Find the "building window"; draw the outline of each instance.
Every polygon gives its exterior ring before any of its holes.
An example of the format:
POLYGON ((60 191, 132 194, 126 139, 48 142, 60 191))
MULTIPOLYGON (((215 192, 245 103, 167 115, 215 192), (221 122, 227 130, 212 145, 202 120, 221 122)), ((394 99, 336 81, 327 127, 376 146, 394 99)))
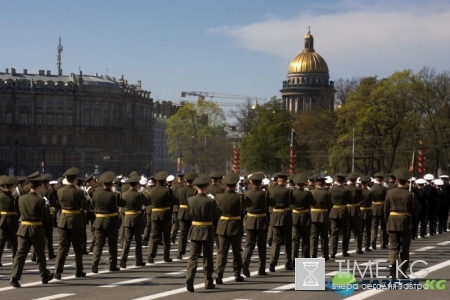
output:
POLYGON ((47 91, 53 91, 53 83, 52 82, 48 82, 46 83, 47 87, 47 91))
POLYGON ((84 126, 89 126, 89 115, 85 115, 84 120, 84 126))
POLYGON ((21 125, 28 125, 28 115, 26 114, 21 114, 21 125))
POLYGON ((107 102, 105 103, 104 104, 104 109, 107 110, 108 110, 109 103, 107 102))
POLYGON ((45 144, 43 145, 47 144, 47 137, 48 136, 44 135, 42 137, 42 144, 45 144))
POLYGON ((108 120, 109 122, 108 116, 106 113, 104 116, 104 126, 108 126, 109 124, 109 123, 108 120))
POLYGON ((59 99, 58 101, 57 99, 57 109, 63 109, 63 100, 59 99))
POLYGON ((94 126, 99 127, 100 125, 100 120, 99 115, 95 115, 94 120, 94 126))
POLYGON ((126 107, 126 113, 130 113, 131 112, 131 108, 130 104, 127 104, 126 107))
POLYGON ((68 116, 67 121, 67 125, 69 126, 73 126, 73 116, 68 116))
POLYGON ((90 109, 90 102, 86 101, 84 104, 84 109, 90 109))
POLYGON ((53 116, 51 115, 47 115, 47 126, 51 126, 53 122, 52 123, 53 119, 53 116))
POLYGON ((99 110, 100 108, 99 102, 95 102, 94 104, 94 108, 95 110, 99 110))
POLYGON ((57 144, 57 137, 58 136, 54 135, 52 137, 52 144, 55 145, 57 144))
POLYGON ((67 104, 67 108, 69 109, 73 109, 73 101, 72 100, 68 100, 67 104))
POLYGON ((56 125, 58 126, 62 126, 63 125, 62 116, 60 115, 57 116, 56 125))
POLYGON ((63 85, 59 84, 57 86, 58 91, 62 91, 63 87, 63 85))
POLYGON ((42 116, 41 115, 37 115, 36 118, 36 125, 42 125, 42 116))
POLYGON ((38 91, 42 91, 43 87, 42 83, 37 83, 36 86, 36 90, 38 91))
POLYGON ((11 113, 7 113, 6 116, 6 124, 12 124, 12 115, 11 113))
POLYGON ((6 107, 12 107, 12 100, 11 99, 7 99, 6 107))
POLYGON ((53 100, 48 100, 47 103, 47 108, 52 109, 53 107, 53 100))
POLYGON ((38 108, 42 108, 42 104, 43 106, 42 101, 41 99, 38 99, 36 103, 36 107, 38 108))
POLYGON ((111 110, 114 111, 115 109, 115 103, 111 103, 111 110))
POLYGON ((70 91, 74 88, 73 87, 72 85, 68 85, 67 87, 68 91, 70 91))

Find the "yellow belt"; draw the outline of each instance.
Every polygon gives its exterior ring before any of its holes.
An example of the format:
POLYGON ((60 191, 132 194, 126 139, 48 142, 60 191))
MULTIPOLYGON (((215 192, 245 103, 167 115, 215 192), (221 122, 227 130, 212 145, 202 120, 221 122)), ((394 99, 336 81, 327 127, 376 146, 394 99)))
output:
POLYGON ((372 204, 379 205, 384 205, 384 201, 382 202, 372 202, 372 204))
POLYGON ((187 209, 189 207, 186 205, 179 205, 179 208, 187 209))
POLYGON ((410 213, 402 212, 390 212, 390 215, 393 216, 410 216, 410 213))
POLYGON ((192 221, 192 225, 195 226, 209 226, 214 224, 211 222, 206 222, 196 221, 192 221))
POLYGON ((354 203, 352 204, 347 204, 348 207, 356 207, 361 205, 358 203, 354 203))
POLYGON ((138 210, 140 211, 127 211, 126 210, 125 215, 135 215, 142 214, 142 211, 138 210))
POLYGON ((1 215, 17 215, 17 212, 11 212, 5 211, 1 211, 1 215))
POLYGON ((372 208, 370 207, 361 207, 361 210, 372 210, 372 208))
POLYGON ((311 212, 328 212, 328 209, 321 209, 315 208, 311 208, 311 212))
POLYGON ((68 210, 62 209, 62 213, 69 214, 80 214, 80 210, 68 210))
POLYGON ((251 213, 247 213, 247 216, 254 217, 265 217, 267 216, 266 213, 261 213, 255 214, 251 213))
POLYGON ((118 212, 114 212, 116 213, 101 214, 96 214, 96 217, 101 218, 111 217, 118 216, 118 212))
POLYGON ((347 208, 347 205, 333 205, 333 208, 337 209, 340 208, 347 208))
POLYGON ((26 221, 22 221, 21 223, 22 225, 33 226, 37 226, 42 225, 42 222, 36 222, 26 221))
POLYGON ((300 214, 304 213, 308 213, 311 211, 308 209, 299 210, 293 209, 293 213, 300 214))
POLYGON ((152 211, 155 212, 170 210, 170 207, 165 207, 161 208, 152 208, 152 211))
POLYGON ((290 208, 283 208, 279 209, 273 208, 273 212, 285 212, 290 210, 290 208))
POLYGON ((239 220, 242 218, 239 216, 230 216, 232 217, 221 216, 220 219, 223 220, 231 220, 229 221, 234 220, 239 220))

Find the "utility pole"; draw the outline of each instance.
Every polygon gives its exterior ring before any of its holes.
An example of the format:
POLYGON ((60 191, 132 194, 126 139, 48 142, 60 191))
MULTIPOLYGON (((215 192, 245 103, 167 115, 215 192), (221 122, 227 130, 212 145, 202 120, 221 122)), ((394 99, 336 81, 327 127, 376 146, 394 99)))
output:
POLYGON ((353 126, 353 134, 352 151, 352 172, 356 171, 355 170, 355 129, 353 126))
POLYGON ((57 48, 58 52, 57 59, 58 71, 58 75, 61 76, 62 74, 62 70, 61 65, 62 67, 61 56, 62 51, 63 53, 63 48, 61 42, 61 37, 59 37, 59 44, 57 48))

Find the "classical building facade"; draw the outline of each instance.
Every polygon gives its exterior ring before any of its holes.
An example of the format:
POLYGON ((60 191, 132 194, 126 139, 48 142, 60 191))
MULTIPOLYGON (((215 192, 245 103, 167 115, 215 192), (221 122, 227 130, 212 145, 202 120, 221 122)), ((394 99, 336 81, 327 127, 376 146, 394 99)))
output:
POLYGON ((41 70, 36 74, 29 74, 26 69, 21 73, 6 69, 4 73, 0 73, 0 174, 9 174, 26 175, 38 170, 58 176, 71 166, 78 166, 84 173, 100 173, 108 169, 124 175, 133 170, 146 174, 152 174, 153 146, 154 104, 149 91, 142 90, 140 81, 136 84, 130 84, 122 78, 83 75, 83 73, 67 75, 52 75, 50 71, 41 70))
POLYGON ((292 60, 289 67, 287 80, 283 81, 283 87, 280 91, 282 94, 282 100, 286 109, 293 113, 298 113, 311 111, 315 111, 323 109, 333 109, 334 101, 334 82, 329 80, 329 70, 326 62, 319 54, 315 52, 314 45, 314 39, 309 30, 304 39, 304 50, 292 60))

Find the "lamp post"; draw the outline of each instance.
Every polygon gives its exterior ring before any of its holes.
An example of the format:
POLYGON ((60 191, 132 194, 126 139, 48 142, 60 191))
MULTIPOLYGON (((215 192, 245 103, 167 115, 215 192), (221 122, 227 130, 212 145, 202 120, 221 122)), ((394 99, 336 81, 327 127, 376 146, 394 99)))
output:
POLYGON ((18 176, 18 150, 19 142, 17 138, 16 137, 14 145, 15 149, 15 155, 14 153, 15 158, 14 173, 15 176, 18 176))

